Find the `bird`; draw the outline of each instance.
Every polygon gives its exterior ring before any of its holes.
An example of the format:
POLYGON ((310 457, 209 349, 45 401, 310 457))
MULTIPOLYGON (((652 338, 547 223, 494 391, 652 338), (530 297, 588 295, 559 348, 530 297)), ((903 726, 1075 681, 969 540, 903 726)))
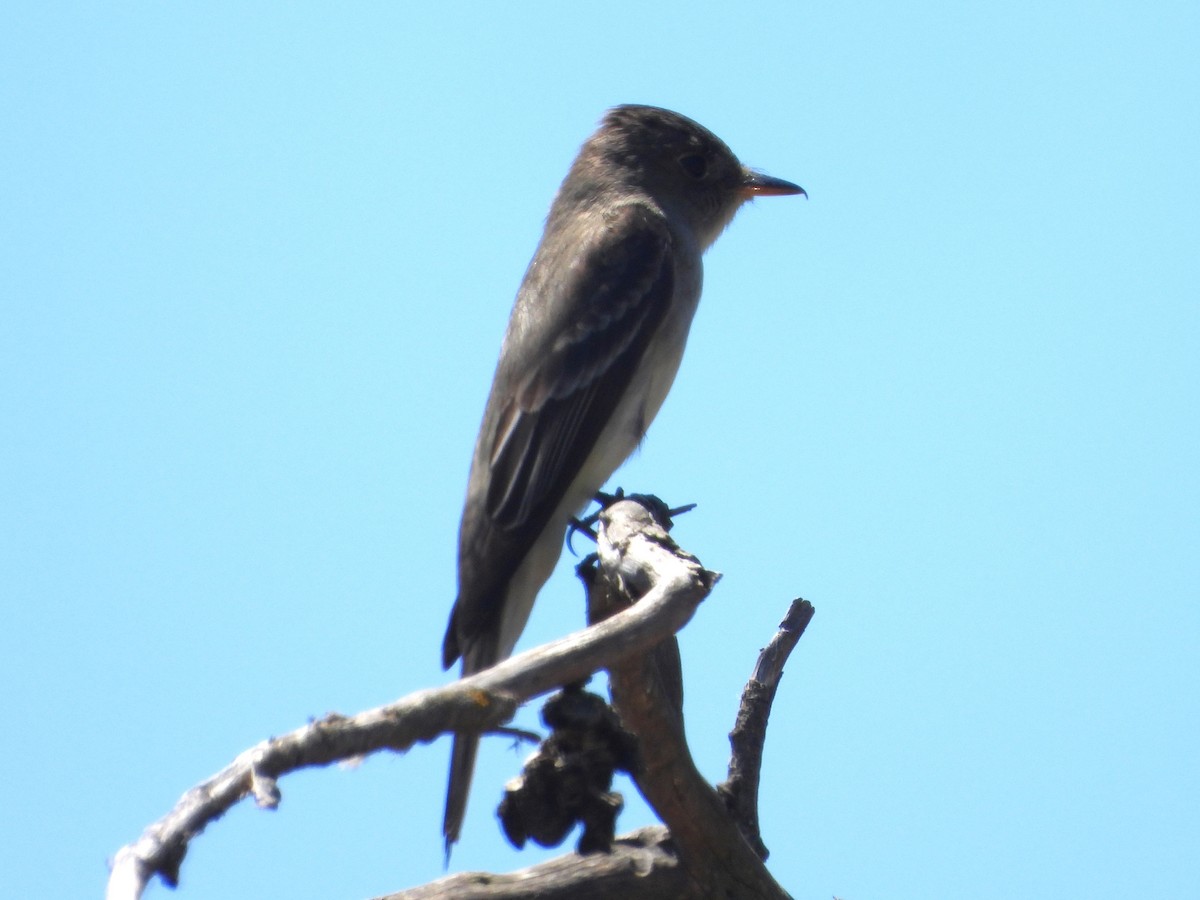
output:
MULTIPOLYGON (((537 595, 557 563, 569 524, 641 442, 676 376, 701 291, 703 255, 745 202, 757 196, 808 195, 800 186, 747 169, 716 135, 680 113, 652 106, 622 105, 609 110, 594 133, 585 141, 553 200, 540 241, 516 296, 474 450, 459 533, 457 594, 443 642, 443 668, 461 659, 464 678, 510 657, 537 595)), ((454 738, 443 828, 447 858, 461 832, 480 735, 459 733, 454 738)))

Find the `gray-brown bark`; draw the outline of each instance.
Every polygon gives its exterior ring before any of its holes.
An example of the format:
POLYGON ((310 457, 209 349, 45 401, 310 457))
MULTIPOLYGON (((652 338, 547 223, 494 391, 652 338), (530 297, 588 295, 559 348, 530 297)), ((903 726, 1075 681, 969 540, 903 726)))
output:
POLYGON ((795 642, 776 650, 777 665, 759 665, 767 682, 752 679, 742 704, 759 711, 741 750, 736 741, 729 780, 720 793, 700 777, 687 750, 681 711, 682 679, 674 633, 684 626, 718 578, 677 547, 651 511, 665 516, 665 506, 627 500, 612 505, 603 515, 599 529, 599 566, 582 568, 593 626, 445 687, 417 692, 396 702, 349 717, 334 714, 243 752, 226 768, 183 795, 174 809, 115 855, 108 890, 108 900, 134 900, 155 874, 174 885, 191 839, 239 801, 251 795, 261 807, 279 803, 278 778, 297 769, 351 759, 384 749, 399 751, 456 730, 488 731, 505 724, 524 701, 607 668, 615 706, 626 729, 637 737, 641 758, 634 781, 666 826, 641 829, 616 841, 608 853, 566 856, 509 876, 463 873, 390 896, 391 900, 443 897, 533 898, 666 897, 787 897, 762 864, 765 854, 757 837, 756 785, 767 711, 785 658, 795 642))

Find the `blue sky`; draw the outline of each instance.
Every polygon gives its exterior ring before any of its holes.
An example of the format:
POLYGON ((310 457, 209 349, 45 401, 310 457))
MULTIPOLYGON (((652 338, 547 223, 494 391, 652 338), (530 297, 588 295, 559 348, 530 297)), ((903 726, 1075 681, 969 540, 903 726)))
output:
MULTIPOLYGON (((788 669, 771 722, 761 811, 772 871, 796 898, 1200 896, 1200 538, 1199 283, 1200 13, 1194 4, 633 4, 440 7, 393 4, 11 4, 0 37, 0 412, 6 427, 0 447, 0 668, 8 730, 0 795, 0 861, 11 896, 82 897, 102 891, 107 857, 245 747, 331 710, 350 713, 440 681, 439 644, 453 595, 456 529, 471 448, 509 308, 554 192, 577 148, 609 105, 639 101, 675 108, 713 129, 749 164, 806 186, 811 199, 765 199, 744 210, 707 256, 705 293, 679 379, 644 448, 613 483, 700 506, 678 523, 678 540, 726 577, 682 636, 691 744, 703 771, 720 780, 737 699, 756 654, 795 595, 818 610, 788 669)), ((446 742, 405 754, 287 778, 277 813, 238 808, 196 841, 183 869, 181 898, 369 896, 438 877, 446 742)), ((486 746, 455 867, 509 871, 552 854, 508 850, 491 818, 492 801, 524 756, 497 739, 486 746)), ((579 627, 582 597, 565 564, 543 592, 523 647, 579 627)), ((624 830, 651 820, 627 784, 624 830)))

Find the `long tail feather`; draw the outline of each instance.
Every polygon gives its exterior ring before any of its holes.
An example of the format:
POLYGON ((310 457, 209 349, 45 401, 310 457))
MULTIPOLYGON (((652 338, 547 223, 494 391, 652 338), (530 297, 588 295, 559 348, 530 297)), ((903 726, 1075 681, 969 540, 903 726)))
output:
MULTIPOLYGON (((464 820, 480 739, 480 734, 459 733, 454 736, 452 751, 443 824, 443 831, 447 866, 453 845, 458 841, 464 820)), ((462 676, 466 677, 488 668, 497 661, 498 655, 495 635, 485 635, 468 647, 463 655, 462 676)))
POLYGON ((454 737, 443 825, 446 858, 447 864, 453 845, 459 838, 465 814, 480 739, 478 735, 459 734, 454 737))

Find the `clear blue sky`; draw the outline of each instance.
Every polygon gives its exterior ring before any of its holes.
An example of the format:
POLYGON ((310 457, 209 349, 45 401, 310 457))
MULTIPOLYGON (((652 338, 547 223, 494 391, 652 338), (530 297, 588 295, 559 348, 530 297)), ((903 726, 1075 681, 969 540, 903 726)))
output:
MULTIPOLYGON (((110 854, 243 748, 333 709, 347 714, 443 680, 438 647, 455 588, 455 538, 469 455, 508 311, 554 192, 578 146, 608 106, 634 101, 676 108, 718 132, 747 163, 806 186, 812 199, 766 199, 744 210, 708 256, 705 294, 679 380, 641 453, 615 482, 700 506, 677 526, 679 540, 726 577, 683 636, 689 735, 703 771, 721 778, 738 691, 791 597, 810 598, 818 613, 789 668, 772 718, 761 809, 773 872, 797 899, 1200 897, 1200 410, 1200 62, 1200 9, 1193 3, 645 4, 434 7, 405 4, 17 4, 0 30, 0 586, 5 778, 0 779, 0 866, 11 897, 97 897, 110 854)), ((180 898, 364 897, 441 875, 440 820, 447 745, 285 779, 279 812, 239 808, 196 841, 184 868, 180 898)), ((508 851, 491 819, 491 802, 523 758, 498 740, 487 745, 456 867, 509 871, 549 855, 508 851)), ((544 592, 523 647, 579 626, 582 598, 565 565, 544 592)), ((650 820, 628 786, 624 830, 650 820)))

